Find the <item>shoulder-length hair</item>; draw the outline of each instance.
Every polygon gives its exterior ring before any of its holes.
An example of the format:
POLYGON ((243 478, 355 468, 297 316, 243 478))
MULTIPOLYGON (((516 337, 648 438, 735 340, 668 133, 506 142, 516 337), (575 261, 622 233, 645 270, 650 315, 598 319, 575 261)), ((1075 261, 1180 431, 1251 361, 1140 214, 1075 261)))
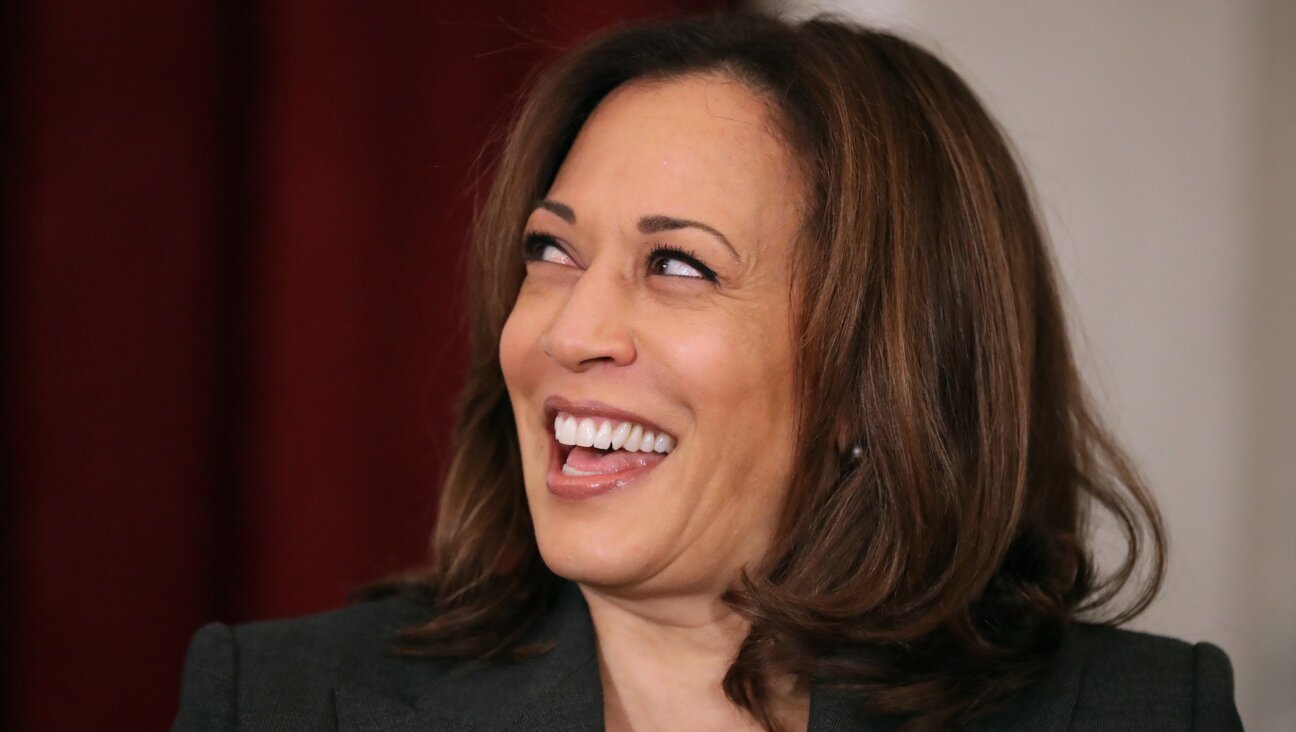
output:
POLYGON ((544 650, 520 647, 524 634, 545 611, 557 581, 539 556, 526 502, 515 425, 498 358, 498 340, 525 273, 520 240, 531 207, 547 190, 583 123, 608 92, 627 82, 715 72, 746 83, 763 96, 803 169, 809 204, 793 254, 799 408, 792 484, 769 557, 746 574, 724 598, 751 626, 723 683, 727 696, 772 729, 768 685, 779 674, 850 687, 872 713, 906 716, 916 727, 963 723, 996 707, 1043 674, 1074 616, 1118 624, 1146 608, 1162 579, 1165 547, 1160 516, 1144 484, 1089 407, 1074 364, 1050 256, 1025 183, 1003 134, 965 83, 935 56, 894 35, 823 17, 797 24, 762 15, 727 15, 660 22, 603 33, 563 56, 534 80, 509 130, 476 226, 470 269, 471 357, 429 564, 407 580, 436 610, 433 619, 402 636, 410 653, 481 658, 510 657, 544 650), (1086 544, 1086 520, 1095 504, 1113 515, 1127 546, 1123 562, 1106 576, 1097 574, 1086 544))

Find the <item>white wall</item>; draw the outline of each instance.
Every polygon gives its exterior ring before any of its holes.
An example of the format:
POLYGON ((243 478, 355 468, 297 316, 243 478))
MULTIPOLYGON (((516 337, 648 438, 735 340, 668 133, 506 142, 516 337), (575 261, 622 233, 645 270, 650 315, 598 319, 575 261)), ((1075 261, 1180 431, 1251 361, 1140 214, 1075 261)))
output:
POLYGON ((794 2, 776 4, 794 18, 834 10, 899 31, 937 51, 973 84, 1019 148, 1036 188, 1071 299, 1082 366, 1108 420, 1142 468, 1164 508, 1171 535, 1171 568, 1164 594, 1133 627, 1224 646, 1234 662, 1239 706, 1248 729, 1296 730, 1296 392, 1296 92, 1296 3, 1289 0, 1077 1, 947 0, 794 2))

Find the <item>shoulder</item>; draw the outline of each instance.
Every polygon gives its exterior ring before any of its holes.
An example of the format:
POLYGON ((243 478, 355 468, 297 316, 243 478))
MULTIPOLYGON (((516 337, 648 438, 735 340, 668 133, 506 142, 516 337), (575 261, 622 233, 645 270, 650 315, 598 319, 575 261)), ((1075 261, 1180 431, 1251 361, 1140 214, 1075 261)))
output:
POLYGON ((333 729, 331 690, 340 683, 382 686, 393 678, 407 678, 411 670, 429 672, 440 665, 402 660, 389 652, 397 630, 427 617, 425 609, 407 600, 392 597, 311 616, 230 626, 214 622, 196 632, 186 657, 179 713, 174 727, 175 731, 234 729, 240 726, 301 729, 333 729))
POLYGON ((1056 694, 1063 684, 1071 688, 1070 729, 1078 731, 1125 729, 1152 730, 1241 730, 1241 726, 1234 703, 1232 669, 1224 651, 1208 643, 1193 644, 1166 637, 1097 625, 1079 624, 1070 631, 1046 685, 1056 694))
POLYGON ((286 619, 262 621, 235 626, 228 629, 239 647, 243 662, 265 666, 274 666, 289 662, 296 664, 305 663, 316 669, 334 667, 353 669, 359 664, 386 657, 395 634, 399 629, 427 618, 427 611, 409 600, 397 597, 358 604, 318 614, 286 619))

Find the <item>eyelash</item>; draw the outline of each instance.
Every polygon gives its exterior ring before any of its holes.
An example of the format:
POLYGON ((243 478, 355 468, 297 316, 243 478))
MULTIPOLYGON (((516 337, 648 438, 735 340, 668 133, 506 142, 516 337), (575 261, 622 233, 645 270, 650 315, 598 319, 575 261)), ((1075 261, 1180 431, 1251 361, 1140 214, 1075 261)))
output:
POLYGON ((684 250, 659 243, 655 244, 647 256, 650 272, 658 261, 668 259, 676 259, 696 270, 706 280, 713 283, 717 281, 716 273, 700 261, 692 251, 684 250))
MULTIPOLYGON (((694 252, 659 243, 654 245, 646 257, 646 262, 650 272, 654 272, 654 265, 661 260, 676 259, 696 270, 706 280, 713 283, 717 281, 716 273, 702 262, 694 252)), ((561 246, 553 235, 543 232, 531 232, 524 235, 523 247, 525 261, 539 261, 541 253, 546 246, 561 246)), ((678 275, 662 275, 684 279, 688 278, 678 275)))
POLYGON ((556 237, 550 234, 543 232, 527 232, 523 238, 523 252, 525 261, 529 262, 534 261, 538 261, 542 252, 544 247, 550 245, 559 246, 556 237))

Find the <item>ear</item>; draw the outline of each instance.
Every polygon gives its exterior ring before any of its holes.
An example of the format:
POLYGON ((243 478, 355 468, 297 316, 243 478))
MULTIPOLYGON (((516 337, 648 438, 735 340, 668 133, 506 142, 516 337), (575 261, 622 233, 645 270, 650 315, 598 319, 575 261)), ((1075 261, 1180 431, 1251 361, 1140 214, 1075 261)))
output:
POLYGON ((856 431, 848 424, 849 420, 843 417, 838 419, 834 432, 834 445, 837 453, 842 456, 843 460, 850 461, 858 460, 862 454, 862 446, 856 431))

